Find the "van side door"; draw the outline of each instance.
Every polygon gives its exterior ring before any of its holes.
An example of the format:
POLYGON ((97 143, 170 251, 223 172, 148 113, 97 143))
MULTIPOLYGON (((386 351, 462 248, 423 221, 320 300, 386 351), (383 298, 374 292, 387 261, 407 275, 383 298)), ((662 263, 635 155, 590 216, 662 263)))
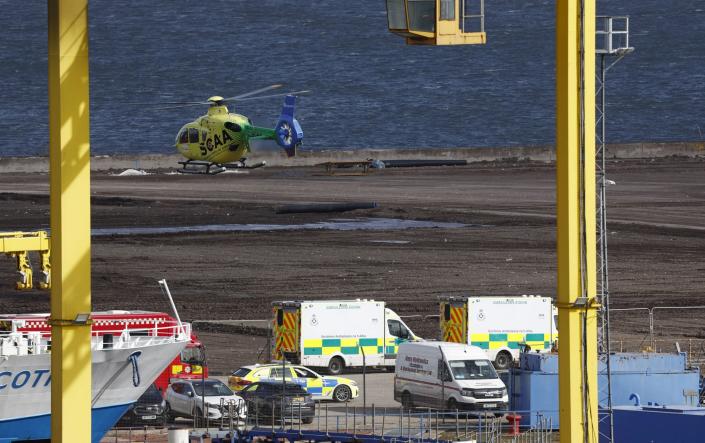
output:
POLYGON ((449 399, 451 391, 450 387, 453 381, 450 369, 444 359, 437 359, 437 383, 435 395, 433 397, 437 408, 441 409, 445 409, 449 399))

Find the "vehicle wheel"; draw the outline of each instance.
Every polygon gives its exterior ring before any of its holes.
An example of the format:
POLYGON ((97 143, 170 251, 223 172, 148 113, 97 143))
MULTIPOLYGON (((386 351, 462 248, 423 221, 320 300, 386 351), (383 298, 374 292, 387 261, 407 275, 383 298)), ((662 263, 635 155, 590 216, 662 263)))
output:
POLYGON ((457 400, 456 402, 455 398, 450 398, 448 401, 448 409, 451 411, 459 410, 457 400))
POLYGON ((164 413, 165 421, 167 424, 170 423, 174 423, 175 419, 175 415, 173 413, 169 403, 167 402, 166 401, 164 413))
POLYGON ((502 370, 508 369, 511 364, 513 359, 510 353, 506 351, 502 351, 497 354, 495 359, 494 364, 497 369, 502 370))
POLYGON ((414 406, 412 396, 408 391, 403 391, 401 399, 401 403, 403 408, 409 410, 414 408, 414 406))
POLYGON ((313 417, 306 417, 308 418, 303 418, 302 421, 303 424, 309 424, 313 423, 314 419, 313 417))
POLYGON ((328 366, 328 370, 329 374, 333 375, 337 375, 341 374, 343 370, 345 365, 343 359, 337 356, 332 358, 329 362, 328 366))
POLYGON ((352 400, 352 394, 351 390, 348 386, 344 385, 339 385, 341 386, 336 387, 333 393, 333 398, 338 402, 346 402, 352 400))

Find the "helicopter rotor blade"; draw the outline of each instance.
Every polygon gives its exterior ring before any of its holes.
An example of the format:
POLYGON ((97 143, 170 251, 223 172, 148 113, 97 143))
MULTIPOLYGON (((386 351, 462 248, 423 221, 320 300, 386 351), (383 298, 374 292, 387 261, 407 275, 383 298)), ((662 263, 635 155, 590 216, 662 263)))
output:
POLYGON ((255 90, 235 96, 226 98, 225 97, 224 101, 228 101, 252 96, 260 93, 279 88, 283 86, 282 84, 276 84, 255 90))
MULTIPOLYGON (((219 104, 226 104, 230 102, 236 102, 278 97, 289 95, 297 95, 309 93, 310 91, 306 90, 257 96, 254 95, 264 92, 282 87, 282 84, 275 84, 266 87, 251 91, 250 92, 216 101, 219 104)), ((193 106, 213 105, 214 101, 202 101, 196 102, 193 101, 189 102, 159 102, 160 105, 164 105, 152 109, 159 110, 174 109, 193 106)), ((154 105, 153 101, 152 103, 128 103, 132 105, 154 105)))
POLYGON ((303 90, 301 91, 297 91, 275 94, 267 95, 263 96, 251 97, 236 99, 227 99, 223 101, 229 101, 236 102, 253 100, 284 96, 289 95, 298 95, 305 94, 311 92, 308 90, 303 90))
POLYGON ((212 104, 209 102, 190 102, 192 103, 172 104, 169 106, 162 106, 154 108, 152 109, 157 110, 161 110, 172 109, 188 107, 193 106, 200 106, 212 104))
POLYGON ((211 103, 207 101, 183 101, 179 102, 159 101, 153 101, 151 102, 123 102, 123 104, 130 105, 137 105, 148 106, 156 104, 162 105, 173 106, 177 107, 180 106, 187 106, 206 105, 211 103))

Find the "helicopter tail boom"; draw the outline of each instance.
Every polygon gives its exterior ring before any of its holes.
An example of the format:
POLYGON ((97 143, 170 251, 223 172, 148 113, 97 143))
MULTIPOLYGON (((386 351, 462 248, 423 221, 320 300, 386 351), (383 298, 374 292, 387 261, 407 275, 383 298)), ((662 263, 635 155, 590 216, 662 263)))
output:
POLYGON ((286 95, 281 114, 278 122, 275 128, 275 140, 285 151, 288 157, 294 156, 296 152, 296 148, 301 145, 303 136, 303 131, 299 123, 294 117, 295 103, 296 97, 293 95, 286 95))

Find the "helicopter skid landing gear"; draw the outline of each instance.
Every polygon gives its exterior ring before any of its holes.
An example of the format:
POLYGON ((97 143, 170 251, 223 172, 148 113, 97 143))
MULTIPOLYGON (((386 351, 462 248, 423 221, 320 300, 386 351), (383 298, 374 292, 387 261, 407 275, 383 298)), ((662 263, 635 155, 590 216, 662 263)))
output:
POLYGON ((254 169, 262 167, 266 165, 265 161, 260 162, 252 165, 246 165, 243 158, 243 160, 236 162, 220 164, 210 162, 190 160, 177 162, 182 165, 182 169, 177 170, 177 172, 187 174, 216 175, 230 169, 254 169))
POLYGON ((254 169, 266 166, 266 162, 264 161, 250 165, 245 164, 245 159, 240 160, 240 161, 232 163, 222 164, 221 166, 227 169, 254 169))
POLYGON ((196 174, 215 175, 225 171, 226 169, 221 165, 212 162, 196 161, 189 160, 187 161, 183 161, 177 162, 182 165, 182 169, 177 170, 177 172, 187 174, 196 174))

